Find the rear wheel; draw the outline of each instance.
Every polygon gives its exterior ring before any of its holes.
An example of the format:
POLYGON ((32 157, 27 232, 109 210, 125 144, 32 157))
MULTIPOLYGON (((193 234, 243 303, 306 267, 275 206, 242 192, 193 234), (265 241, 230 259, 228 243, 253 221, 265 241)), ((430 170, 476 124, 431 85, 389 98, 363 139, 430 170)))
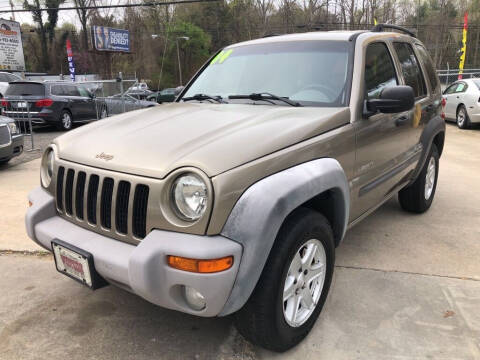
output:
POLYGON ((60 116, 60 122, 58 125, 58 127, 60 130, 67 131, 71 129, 73 125, 73 121, 71 113, 67 110, 63 110, 60 116))
POLYGON ((0 160, 0 165, 3 165, 8 163, 11 159, 3 159, 5 160, 0 160))
POLYGON ((255 344, 274 351, 285 351, 299 343, 310 331, 319 315, 327 297, 334 269, 334 240, 331 226, 324 216, 310 209, 300 208, 289 216, 280 230, 262 274, 252 295, 245 305, 235 316, 235 322, 238 330, 246 339, 255 344))
POLYGON ((433 143, 431 149, 423 168, 418 177, 413 184, 401 190, 398 195, 399 201, 402 208, 407 211, 417 213, 423 213, 429 209, 433 201, 437 184, 439 165, 439 154, 436 145, 433 143))
POLYGON ((468 129, 470 126, 470 120, 466 109, 464 105, 460 105, 460 106, 457 111, 457 116, 456 118, 457 126, 462 129, 468 129))

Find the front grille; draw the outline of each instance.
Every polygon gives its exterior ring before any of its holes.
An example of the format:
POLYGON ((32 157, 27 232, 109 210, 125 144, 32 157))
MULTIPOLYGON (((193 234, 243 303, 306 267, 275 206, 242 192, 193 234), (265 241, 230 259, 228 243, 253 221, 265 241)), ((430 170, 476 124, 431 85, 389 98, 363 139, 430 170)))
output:
POLYGON ((9 144, 11 142, 10 133, 8 127, 9 126, 3 125, 1 126, 0 127, 0 146, 9 144))
POLYGON ((146 236, 147 226, 147 213, 149 194, 149 186, 142 184, 133 184, 129 181, 115 179, 111 177, 92 174, 72 168, 60 166, 57 173, 56 186, 56 200, 58 211, 83 224, 85 218, 90 227, 94 227, 100 232, 111 232, 116 231, 116 238, 120 235, 141 239, 146 236))

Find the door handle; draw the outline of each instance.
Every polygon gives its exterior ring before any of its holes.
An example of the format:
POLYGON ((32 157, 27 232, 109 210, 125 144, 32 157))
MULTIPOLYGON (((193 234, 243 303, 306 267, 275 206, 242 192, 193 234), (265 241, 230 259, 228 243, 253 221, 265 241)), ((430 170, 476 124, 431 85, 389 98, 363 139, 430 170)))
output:
POLYGON ((407 116, 402 116, 400 117, 395 120, 395 124, 397 127, 406 124, 409 119, 407 116))

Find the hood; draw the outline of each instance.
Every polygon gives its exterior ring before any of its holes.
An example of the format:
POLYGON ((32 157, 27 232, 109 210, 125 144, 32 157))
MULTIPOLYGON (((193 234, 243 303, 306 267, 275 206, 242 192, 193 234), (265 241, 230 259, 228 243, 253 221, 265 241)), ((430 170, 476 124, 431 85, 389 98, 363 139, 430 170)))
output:
POLYGON ((263 105, 236 104, 172 103, 126 113, 98 121, 69 132, 57 138, 54 142, 57 146, 62 159, 90 166, 148 177, 163 178, 170 172, 180 167, 191 166, 199 168, 211 177, 304 140, 345 124, 349 122, 349 108, 294 107, 263 105))

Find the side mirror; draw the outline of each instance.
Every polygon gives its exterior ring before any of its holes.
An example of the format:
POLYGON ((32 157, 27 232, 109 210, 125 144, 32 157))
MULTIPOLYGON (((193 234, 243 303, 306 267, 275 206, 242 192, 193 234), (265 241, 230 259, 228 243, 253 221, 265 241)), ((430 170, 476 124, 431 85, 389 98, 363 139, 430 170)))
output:
POLYGON ((412 87, 399 85, 399 86, 388 87, 382 90, 379 98, 377 99, 366 100, 364 113, 368 117, 373 115, 378 112, 387 114, 392 113, 397 113, 410 110, 414 107, 415 99, 412 87))
POLYGON ((176 88, 175 89, 174 95, 177 96, 182 92, 185 87, 183 86, 179 86, 176 88))

